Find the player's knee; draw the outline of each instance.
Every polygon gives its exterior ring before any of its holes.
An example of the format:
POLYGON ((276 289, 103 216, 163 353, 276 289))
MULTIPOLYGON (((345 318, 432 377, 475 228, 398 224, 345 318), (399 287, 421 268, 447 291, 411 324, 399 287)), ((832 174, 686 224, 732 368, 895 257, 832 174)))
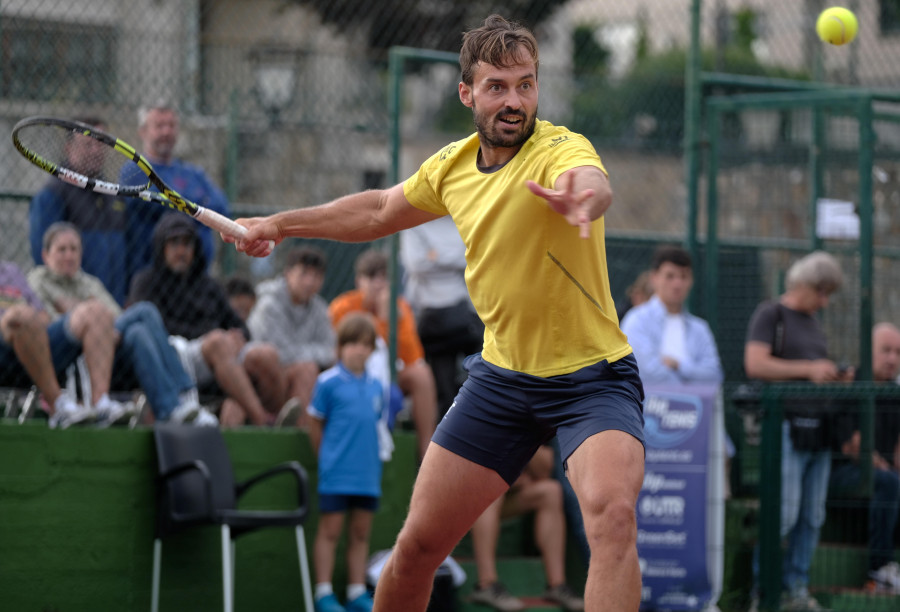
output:
POLYGON ((407 575, 424 571, 433 573, 448 554, 431 538, 422 537, 406 530, 402 530, 394 548, 392 555, 394 559, 394 569, 402 575, 407 575))
POLYGON ((607 544, 613 542, 626 543, 632 541, 636 538, 636 514, 634 504, 623 498, 609 499, 599 504, 589 505, 583 509, 586 535, 592 548, 598 543, 607 544))

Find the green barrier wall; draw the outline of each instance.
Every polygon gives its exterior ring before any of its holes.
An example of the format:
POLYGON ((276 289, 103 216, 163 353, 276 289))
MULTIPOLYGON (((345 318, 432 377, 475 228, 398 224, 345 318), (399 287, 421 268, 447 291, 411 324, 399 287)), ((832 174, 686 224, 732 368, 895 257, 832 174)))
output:
MULTIPOLYGON (((123 430, 72 429, 64 431, 49 430, 43 422, 21 425, 9 421, 0 423, 0 610, 23 612, 131 611, 149 609, 155 512, 155 455, 151 429, 123 430)), ((274 529, 242 536, 237 540, 235 610, 303 611, 296 547, 291 529, 274 529)), ((212 526, 169 537, 163 545, 160 610, 188 611, 220 610, 222 606, 219 532, 212 526)), ((297 431, 245 429, 224 433, 240 480, 282 461, 299 460, 310 473, 310 489, 315 490, 315 467, 308 439, 297 431)), ((396 434, 394 459, 385 465, 382 502, 373 526, 372 551, 390 547, 405 517, 415 471, 415 436, 402 432, 396 434)), ((292 497, 278 477, 247 494, 244 507, 290 507, 292 497)), ((335 588, 344 589, 342 546, 335 577, 335 588)), ((314 510, 307 523, 307 540, 310 552, 317 518, 314 510)))

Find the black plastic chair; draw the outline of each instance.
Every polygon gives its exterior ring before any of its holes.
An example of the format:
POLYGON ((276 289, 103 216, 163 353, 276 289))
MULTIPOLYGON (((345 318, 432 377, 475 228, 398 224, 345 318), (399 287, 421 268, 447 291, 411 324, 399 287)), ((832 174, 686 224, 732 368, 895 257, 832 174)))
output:
POLYGON ((154 548, 151 611, 158 612, 162 539, 175 532, 199 525, 219 525, 221 530, 224 612, 232 612, 234 587, 234 541, 237 536, 264 527, 294 527, 298 551, 305 607, 308 612, 313 612, 312 593, 303 524, 308 514, 307 473, 296 460, 280 464, 243 482, 236 482, 230 457, 223 436, 217 427, 164 424, 154 425, 154 436, 158 461, 157 494, 157 524, 154 548), (296 509, 279 511, 255 510, 239 510, 236 501, 252 486, 271 476, 288 472, 295 476, 298 500, 296 509))

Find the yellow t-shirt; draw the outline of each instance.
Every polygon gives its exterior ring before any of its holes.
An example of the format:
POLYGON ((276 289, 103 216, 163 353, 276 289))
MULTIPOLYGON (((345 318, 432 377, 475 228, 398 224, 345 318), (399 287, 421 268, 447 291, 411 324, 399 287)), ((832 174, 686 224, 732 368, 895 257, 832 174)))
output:
POLYGON ((595 166, 606 172, 598 155, 586 138, 544 121, 537 121, 534 134, 505 166, 490 174, 477 169, 478 135, 448 145, 425 162, 404 184, 404 195, 413 206, 437 215, 451 214, 466 246, 466 280, 474 306, 486 326, 482 356, 485 360, 500 367, 542 377, 566 374, 605 359, 615 361, 632 351, 620 329, 608 283, 603 218, 592 223, 590 239, 579 239, 579 229, 551 210, 545 200, 531 193, 525 183, 529 179, 550 188, 562 173, 574 167, 595 166))

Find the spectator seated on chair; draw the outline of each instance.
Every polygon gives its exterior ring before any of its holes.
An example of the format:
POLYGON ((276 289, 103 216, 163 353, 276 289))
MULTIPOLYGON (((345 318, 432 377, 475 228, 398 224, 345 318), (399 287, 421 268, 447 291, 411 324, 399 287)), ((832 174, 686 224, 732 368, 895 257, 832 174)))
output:
POLYGON ((206 273, 206 262, 194 219, 179 213, 170 213, 159 221, 153 236, 154 252, 153 264, 135 275, 130 290, 128 304, 147 300, 156 306, 188 372, 200 389, 215 382, 227 396, 220 413, 222 426, 242 425, 247 418, 255 425, 271 424, 284 403, 284 382, 277 349, 268 343, 248 342, 249 333, 243 321, 231 307, 221 285, 206 273))
POLYGON ((336 363, 335 335, 328 312, 328 305, 319 294, 325 278, 326 256, 321 250, 310 247, 298 247, 287 253, 282 277, 263 282, 258 288, 259 300, 253 309, 247 322, 253 339, 270 343, 277 347, 287 386, 288 402, 292 402, 302 409, 298 425, 306 425, 305 410, 309 403, 313 387, 320 372, 336 363))
POLYGON ((58 222, 51 225, 45 233, 42 257, 47 265, 35 267, 28 275, 28 281, 45 305, 51 319, 58 319, 83 303, 102 313, 102 318, 114 318, 115 354, 111 375, 121 388, 128 390, 139 387, 146 395, 155 419, 159 421, 193 422, 206 425, 217 425, 216 417, 198 405, 195 385, 184 369, 175 349, 170 345, 167 332, 158 311, 152 303, 142 302, 134 304, 124 311, 99 280, 81 269, 81 237, 76 227, 66 222, 58 222))
POLYGON ((115 332, 111 315, 103 310, 98 303, 85 303, 74 308, 68 313, 52 322, 43 304, 29 285, 26 278, 15 263, 0 261, 0 380, 11 386, 34 383, 46 401, 50 427, 66 428, 73 425, 97 421, 102 426, 109 425, 131 416, 129 408, 108 398, 108 390, 114 350, 115 332), (60 388, 59 379, 67 368, 73 364, 80 355, 84 355, 90 375, 94 410, 86 409, 60 388))

